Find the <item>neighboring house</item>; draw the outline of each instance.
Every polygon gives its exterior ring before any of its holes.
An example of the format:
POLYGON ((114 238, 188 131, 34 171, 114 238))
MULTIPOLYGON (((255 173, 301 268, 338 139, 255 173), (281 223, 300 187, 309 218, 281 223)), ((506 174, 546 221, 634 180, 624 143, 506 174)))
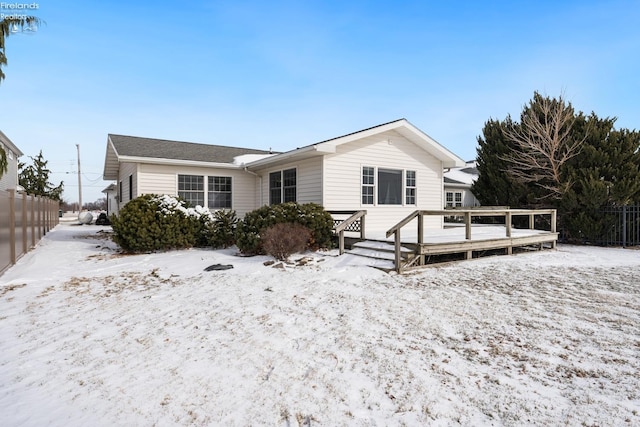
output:
MULTIPOLYGON (((330 211, 367 210, 366 230, 385 231, 416 209, 441 209, 444 204, 443 185, 443 169, 464 166, 462 160, 406 120, 402 119, 286 152, 273 154, 266 151, 108 134, 104 173, 104 179, 117 181, 119 207, 134 198, 147 193, 177 195, 193 204, 198 204, 212 209, 234 209, 240 216, 263 205, 292 201, 300 203, 315 202, 330 211)), ((442 227, 442 220, 434 216, 426 226, 442 227)))
POLYGON ((472 207, 481 205, 471 191, 471 187, 478 177, 478 172, 475 161, 468 161, 465 166, 447 169, 444 173, 444 182, 445 202, 444 207, 472 207))
POLYGON ((8 165, 8 170, 4 173, 0 179, 0 190, 7 190, 11 189, 15 190, 19 188, 18 181, 18 158, 23 155, 23 154, 1 130, 0 132, 0 145, 4 150, 6 154, 8 165))
POLYGON ((114 213, 117 213, 118 201, 118 196, 117 198, 118 190, 116 184, 112 183, 101 192, 105 194, 107 204, 107 208, 106 212, 108 216, 114 213))

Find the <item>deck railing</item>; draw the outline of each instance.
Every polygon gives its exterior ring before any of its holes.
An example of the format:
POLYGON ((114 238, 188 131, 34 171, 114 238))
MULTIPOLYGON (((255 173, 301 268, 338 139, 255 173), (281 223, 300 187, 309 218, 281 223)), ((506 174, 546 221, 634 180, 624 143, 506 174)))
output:
POLYGON ((334 231, 338 236, 339 248, 339 252, 342 256, 345 250, 344 235, 345 231, 352 232, 359 232, 361 240, 365 238, 365 217, 368 211, 364 210, 358 211, 328 211, 334 218, 334 231), (335 216, 341 216, 350 215, 347 219, 336 219, 335 216))
MULTIPOLYGON (((401 229, 412 221, 417 218, 417 240, 418 246, 424 243, 424 215, 453 216, 464 216, 465 232, 465 240, 469 241, 472 239, 471 232, 471 221, 472 217, 504 217, 506 232, 506 237, 510 239, 512 232, 512 217, 517 216, 529 216, 529 229, 535 229, 535 216, 540 215, 550 215, 550 233, 556 233, 556 209, 511 209, 500 207, 498 208, 482 208, 468 209, 462 208, 439 210, 416 210, 388 230, 386 233, 387 238, 394 234, 395 267, 396 271, 401 272, 402 268, 401 247, 401 229)), ((555 249, 555 240, 552 245, 555 249)))

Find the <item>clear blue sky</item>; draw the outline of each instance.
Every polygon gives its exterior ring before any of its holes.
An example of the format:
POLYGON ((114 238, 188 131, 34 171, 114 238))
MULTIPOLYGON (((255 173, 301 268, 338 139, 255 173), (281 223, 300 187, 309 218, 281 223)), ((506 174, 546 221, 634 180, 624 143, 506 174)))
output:
POLYGON ((101 180, 108 133, 122 134, 284 151, 404 117, 465 160, 476 158, 477 137, 488 118, 504 119, 508 114, 517 117, 536 90, 553 97, 562 93, 580 111, 618 117, 617 128, 640 129, 640 4, 637 0, 605 1, 401 1, 203 1, 84 1, 42 0, 33 14, 46 22, 34 35, 16 34, 6 40, 8 66, 3 68, 7 77, 0 85, 0 128, 25 154, 22 161, 42 150, 53 172, 53 183, 65 180, 64 200, 77 202, 76 145, 80 143, 84 202, 97 200, 108 183, 101 180))

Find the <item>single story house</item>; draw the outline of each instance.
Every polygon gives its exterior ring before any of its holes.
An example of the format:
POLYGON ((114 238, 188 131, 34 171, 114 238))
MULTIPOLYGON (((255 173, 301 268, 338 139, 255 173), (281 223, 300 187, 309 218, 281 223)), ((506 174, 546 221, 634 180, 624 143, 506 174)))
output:
MULTIPOLYGON (((108 134, 103 177, 117 182, 117 199, 119 209, 130 200, 144 194, 160 194, 177 195, 193 204, 215 209, 234 209, 240 217, 263 205, 285 202, 318 203, 329 211, 349 211, 366 210, 366 230, 384 231, 417 209, 441 209, 445 204, 443 188, 443 169, 464 166, 464 161, 406 120, 401 119, 282 153, 274 153, 264 150, 201 144, 108 134)), ((425 227, 442 228, 442 218, 431 217, 425 227)))
POLYGON ((16 190, 19 188, 18 181, 18 158, 23 155, 23 154, 5 134, 0 130, 0 147, 4 150, 7 161, 7 170, 0 178, 0 190, 16 190))
POLYGON ((444 173, 445 207, 476 207, 481 205, 471 190, 472 184, 479 178, 476 161, 469 161, 462 167, 448 168, 444 173))

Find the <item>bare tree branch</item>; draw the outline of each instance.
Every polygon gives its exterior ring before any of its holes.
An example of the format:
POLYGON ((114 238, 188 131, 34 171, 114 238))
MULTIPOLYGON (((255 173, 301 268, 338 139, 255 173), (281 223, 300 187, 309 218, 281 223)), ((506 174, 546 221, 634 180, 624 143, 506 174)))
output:
POLYGON ((508 140, 514 143, 513 151, 501 158, 509 163, 508 173, 516 180, 525 184, 534 184, 548 192, 538 199, 559 199, 573 184, 571 180, 563 175, 563 167, 568 161, 579 153, 587 135, 580 139, 575 139, 574 127, 576 120, 573 108, 561 96, 557 99, 543 97, 536 93, 529 106, 524 109, 520 123, 515 123, 510 127, 504 129, 504 134, 508 140))

